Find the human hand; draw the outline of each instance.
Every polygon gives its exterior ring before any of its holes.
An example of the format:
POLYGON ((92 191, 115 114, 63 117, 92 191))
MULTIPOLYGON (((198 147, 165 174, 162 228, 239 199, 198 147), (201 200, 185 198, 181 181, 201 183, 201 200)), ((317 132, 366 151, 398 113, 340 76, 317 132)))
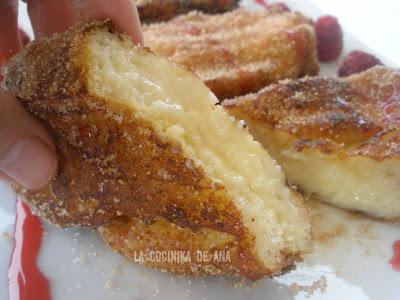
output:
MULTIPOLYGON (((56 149, 49 134, 41 124, 25 110, 13 96, 2 88, 0 89, 0 179, 31 189, 37 189, 42 187, 49 181, 56 171, 57 167, 56 149)), ((128 0, 27 0, 28 12, 36 38, 50 35, 56 32, 63 32, 76 22, 86 20, 110 18, 127 34, 131 37, 134 42, 141 44, 143 40, 140 23, 136 7, 133 1, 128 0)), ((6 63, 9 58, 20 50, 22 46, 18 32, 18 0, 0 0, 0 66, 6 63)))

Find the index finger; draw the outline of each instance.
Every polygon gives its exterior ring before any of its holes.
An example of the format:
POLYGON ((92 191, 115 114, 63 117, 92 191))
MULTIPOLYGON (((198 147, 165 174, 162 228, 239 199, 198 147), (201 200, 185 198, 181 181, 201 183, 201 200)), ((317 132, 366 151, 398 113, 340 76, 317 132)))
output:
POLYGON ((18 1, 10 0, 6 1, 2 0, 0 2, 0 31, 1 29, 0 38, 0 66, 10 57, 15 53, 18 52, 21 46, 18 33, 18 24, 17 20, 18 12, 18 1))
POLYGON ((141 44, 143 39, 140 22, 136 6, 132 0, 60 0, 56 1, 52 0, 28 0, 28 10, 36 37, 48 36, 55 32, 60 32, 64 31, 74 23, 87 20, 98 20, 109 19, 113 20, 120 29, 130 36, 135 43, 141 44))
POLYGON ((83 20, 106 19, 108 18, 114 21, 120 29, 130 36, 135 43, 139 44, 143 44, 143 39, 140 21, 137 9, 133 0, 112 0, 114 1, 107 0, 74 0, 72 1, 77 20, 83 20))
POLYGON ((36 39, 44 36, 48 36, 56 32, 62 32, 66 30, 73 25, 73 15, 71 1, 69 0, 27 0, 28 13, 31 21, 32 26, 36 39))

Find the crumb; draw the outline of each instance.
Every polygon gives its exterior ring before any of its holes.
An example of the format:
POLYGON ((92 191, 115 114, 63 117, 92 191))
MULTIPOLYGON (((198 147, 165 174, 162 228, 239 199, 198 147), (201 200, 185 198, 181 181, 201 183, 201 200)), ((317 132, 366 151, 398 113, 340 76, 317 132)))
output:
POLYGON ((357 229, 356 233, 356 237, 364 239, 374 240, 378 240, 378 236, 376 234, 373 230, 373 226, 372 223, 362 223, 357 229))
POLYGON ((4 237, 2 238, 8 239, 12 239, 12 236, 14 236, 10 233, 5 231, 6 232, 3 232, 2 236, 4 237))
POLYGON ((344 236, 347 232, 346 228, 344 224, 337 224, 332 227, 324 229, 318 228, 317 226, 313 226, 312 232, 313 240, 322 244, 328 245, 334 240, 339 237, 340 237, 344 236))
POLYGON ((112 268, 111 272, 111 276, 113 277, 117 275, 121 272, 122 264, 117 264, 119 265, 114 265, 112 268))
POLYGON ((191 159, 187 158, 185 161, 185 167, 188 169, 193 169, 193 161, 191 159))
POLYGON ((158 287, 156 288, 155 289, 153 295, 154 296, 155 296, 159 295, 160 291, 158 287))
POLYGON ((347 234, 347 229, 344 224, 337 221, 328 222, 329 218, 329 212, 324 211, 320 208, 322 208, 323 204, 317 203, 313 200, 306 202, 310 210, 310 219, 312 227, 312 232, 313 240, 318 243, 326 246, 330 246, 334 240, 347 234))
POLYGON ((78 257, 74 259, 73 259, 72 263, 74 264, 79 263, 86 263, 87 261, 87 259, 82 255, 78 257))
POLYGON ((108 288, 115 288, 115 285, 113 281, 111 280, 107 280, 105 283, 105 287, 108 288))
POLYGON ((261 280, 257 280, 257 281, 251 283, 250 287, 252 288, 256 288, 260 286, 261 282, 261 280))
POLYGON ((236 288, 242 287, 246 284, 246 280, 245 278, 241 278, 240 280, 233 283, 233 286, 236 288))
POLYGON ((304 285, 300 285, 296 283, 291 284, 289 288, 296 295, 302 292, 304 292, 306 297, 308 298, 313 295, 314 295, 315 292, 319 291, 320 294, 324 294, 326 292, 327 286, 327 281, 325 276, 321 276, 320 279, 312 283, 312 285, 308 286, 304 285))
POLYGON ((367 248, 365 248, 362 250, 362 254, 365 256, 370 256, 371 254, 371 249, 367 248))

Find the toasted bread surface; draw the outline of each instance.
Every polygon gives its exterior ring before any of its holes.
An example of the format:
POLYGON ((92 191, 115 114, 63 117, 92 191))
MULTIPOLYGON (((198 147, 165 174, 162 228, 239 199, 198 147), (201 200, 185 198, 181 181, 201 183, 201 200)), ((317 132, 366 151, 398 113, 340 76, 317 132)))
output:
POLYGON ((398 171, 400 142, 398 128, 400 81, 400 71, 385 67, 377 67, 345 79, 333 78, 308 78, 283 82, 267 88, 256 94, 251 94, 224 102, 224 107, 239 119, 245 120, 256 138, 264 145, 283 167, 289 179, 308 193, 316 193, 320 199, 349 209, 363 212, 371 216, 388 220, 397 220, 400 215, 400 191, 397 186, 400 175, 398 171))
POLYGON ((298 13, 287 13, 279 11, 272 11, 256 12, 239 9, 232 12, 216 15, 208 15, 197 12, 192 12, 186 15, 180 16, 168 22, 143 26, 145 44, 155 52, 166 57, 170 60, 195 72, 220 100, 256 91, 269 84, 282 79, 299 77, 318 74, 319 66, 316 54, 316 44, 314 28, 311 20, 298 13))
POLYGON ((142 22, 147 23, 166 21, 180 14, 186 13, 192 10, 197 10, 212 14, 213 13, 220 13, 234 9, 238 6, 238 0, 139 0, 135 2, 138 9, 139 15, 142 22))
POLYGON ((37 117, 53 136, 59 156, 59 170, 48 186, 38 190, 16 189, 39 215, 61 226, 77 225, 98 228, 106 240, 114 249, 132 258, 134 251, 167 250, 169 245, 192 252, 195 248, 201 251, 225 250, 230 252, 231 260, 223 262, 191 262, 179 267, 173 262, 152 263, 144 260, 146 265, 171 272, 190 275, 237 274, 253 279, 277 273, 309 250, 309 226, 301 197, 285 185, 283 174, 257 142, 219 107, 214 106, 216 99, 195 76, 144 49, 133 46, 129 38, 119 33, 110 22, 80 25, 64 33, 34 42, 13 59, 6 74, 6 85, 29 111, 37 117), (260 165, 254 172, 260 172, 262 178, 234 178, 239 170, 250 175, 250 168, 240 164, 226 156, 212 140, 226 143, 228 151, 240 140, 244 146, 230 154, 249 158, 249 163, 260 165), (206 124, 218 123, 224 132, 210 132, 206 124), (189 88, 195 101, 189 101, 185 88, 189 88), (149 234, 140 239, 134 238, 143 230, 149 234), (126 243, 116 243, 126 236, 126 243), (181 136, 184 131, 189 131, 188 137, 181 136), (221 242, 210 244, 210 239, 221 242))

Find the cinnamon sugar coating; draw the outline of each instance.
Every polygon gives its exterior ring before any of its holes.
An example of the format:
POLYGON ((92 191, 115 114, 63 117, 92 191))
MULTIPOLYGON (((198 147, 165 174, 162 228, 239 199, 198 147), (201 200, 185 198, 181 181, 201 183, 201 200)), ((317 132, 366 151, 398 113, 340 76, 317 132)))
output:
POLYGON ((196 12, 177 17, 168 22, 148 25, 143 26, 145 44, 156 53, 166 57, 171 61, 191 70, 199 76, 220 100, 256 91, 279 80, 318 74, 319 66, 316 53, 316 44, 315 33, 312 21, 299 13, 283 12, 279 10, 256 12, 243 9, 238 9, 234 11, 217 15, 208 15, 196 12))
MULTIPOLYGON (((175 273, 196 276, 214 274, 239 274, 253 280, 268 275, 279 273, 281 269, 299 259, 299 255, 283 248, 284 261, 276 267, 265 266, 255 251, 255 238, 244 225, 241 215, 224 186, 208 177, 202 168, 190 162, 191 158, 186 157, 176 141, 163 138, 157 134, 150 121, 139 117, 133 108, 92 94, 88 89, 86 40, 89 33, 105 30, 119 35, 121 39, 125 38, 108 21, 77 26, 67 32, 33 42, 9 63, 6 78, 6 87, 14 93, 25 108, 40 120, 53 137, 59 160, 58 172, 48 185, 39 190, 28 190, 15 187, 19 195, 29 203, 35 213, 59 226, 83 226, 98 229, 111 246, 128 257, 132 255, 132 250, 161 249, 172 243, 179 249, 184 249, 189 251, 223 249, 230 252, 233 261, 205 265, 201 262, 183 266, 167 262, 155 265, 144 263, 152 267, 175 273), (126 245, 116 242, 130 233, 135 238, 126 245), (209 235, 204 233, 210 232, 223 242, 215 245, 209 243, 209 235), (159 221, 164 225, 159 228, 159 221)), ((149 51, 144 48, 137 51, 149 51)))
POLYGON ((400 117, 400 71, 384 67, 376 67, 372 69, 345 79, 337 78, 325 78, 317 77, 283 82, 266 88, 256 94, 251 94, 224 102, 224 107, 239 117, 245 115, 249 118, 257 120, 266 126, 275 130, 287 132, 294 138, 293 142, 299 151, 309 148, 315 148, 324 153, 335 153, 343 158, 351 156, 365 156, 378 161, 400 156, 400 135, 398 129, 400 117))
POLYGON ((164 21, 171 19, 177 15, 185 13, 195 9, 207 13, 220 13, 231 10, 237 7, 239 0, 138 0, 135 2, 138 9, 140 20, 144 23, 148 23, 164 21))

